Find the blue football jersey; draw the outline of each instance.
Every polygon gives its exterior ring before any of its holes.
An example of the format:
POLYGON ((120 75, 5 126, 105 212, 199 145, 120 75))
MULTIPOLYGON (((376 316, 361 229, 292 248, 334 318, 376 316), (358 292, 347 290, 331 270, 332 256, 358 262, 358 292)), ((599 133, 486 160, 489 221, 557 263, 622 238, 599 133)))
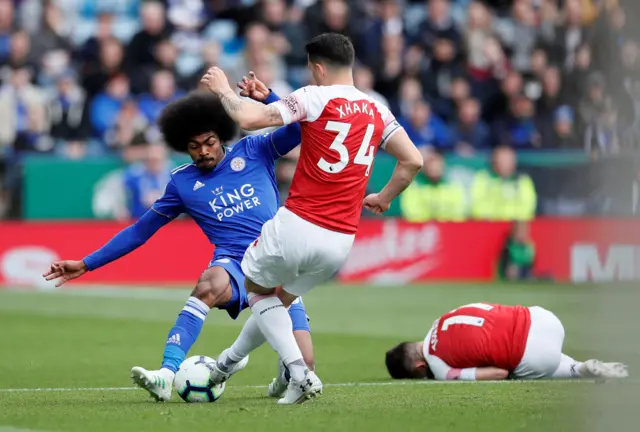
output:
POLYGON ((170 219, 174 219, 182 213, 188 213, 200 227, 211 243, 215 245, 215 257, 225 256, 241 259, 246 249, 260 234, 262 225, 274 216, 279 207, 279 197, 275 175, 275 160, 297 146, 300 141, 300 127, 289 125, 269 134, 245 137, 233 146, 227 146, 225 156, 212 172, 203 172, 193 164, 185 164, 173 170, 163 196, 153 204, 152 210, 170 219))

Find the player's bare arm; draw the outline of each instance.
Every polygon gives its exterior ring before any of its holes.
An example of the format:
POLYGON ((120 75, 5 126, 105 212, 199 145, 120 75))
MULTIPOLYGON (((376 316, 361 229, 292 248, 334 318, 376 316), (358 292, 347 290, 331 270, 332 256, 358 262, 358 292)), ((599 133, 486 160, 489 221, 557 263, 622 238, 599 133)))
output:
POLYGON ((214 94, 218 95, 227 114, 242 128, 246 130, 256 130, 268 127, 279 126, 285 125, 279 110, 275 106, 269 105, 265 106, 252 103, 241 99, 230 86, 227 78, 223 71, 216 67, 212 67, 202 78, 201 83, 214 94))
POLYGON ((409 186, 422 167, 423 162, 423 158, 421 154, 409 137, 404 129, 399 129, 387 142, 385 150, 397 159, 397 163, 390 180, 384 188, 378 193, 367 196, 364 201, 364 207, 376 214, 380 214, 388 210, 392 201, 403 191, 409 186))
POLYGON ((65 283, 81 276, 89 270, 83 260, 76 261, 72 260, 55 261, 51 264, 49 270, 42 275, 48 281, 59 279, 56 284, 56 287, 60 287, 65 283))

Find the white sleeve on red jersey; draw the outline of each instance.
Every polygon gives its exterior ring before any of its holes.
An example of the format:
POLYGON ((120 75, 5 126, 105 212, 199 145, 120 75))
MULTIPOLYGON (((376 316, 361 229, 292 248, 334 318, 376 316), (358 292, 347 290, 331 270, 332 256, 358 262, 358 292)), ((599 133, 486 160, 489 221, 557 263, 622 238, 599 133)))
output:
POLYGON ((397 132, 402 128, 389 108, 380 102, 373 100, 374 103, 378 111, 381 114, 384 125, 384 129, 380 143, 380 148, 385 149, 387 143, 390 138, 397 132))
MULTIPOLYGON (((327 97, 332 95, 328 94, 323 95, 322 92, 318 86, 306 86, 295 91, 287 97, 271 104, 279 110, 285 126, 294 122, 311 121, 316 120, 322 112, 327 101, 327 97)), ((331 90, 326 90, 325 93, 331 93, 331 90)))
POLYGON ((461 369, 457 368, 453 368, 446 363, 436 355, 429 354, 429 346, 432 334, 438 324, 437 320, 433 328, 428 333, 425 339, 423 350, 423 354, 426 362, 434 376, 434 380, 463 380, 472 381, 476 379, 476 368, 467 368, 461 369))

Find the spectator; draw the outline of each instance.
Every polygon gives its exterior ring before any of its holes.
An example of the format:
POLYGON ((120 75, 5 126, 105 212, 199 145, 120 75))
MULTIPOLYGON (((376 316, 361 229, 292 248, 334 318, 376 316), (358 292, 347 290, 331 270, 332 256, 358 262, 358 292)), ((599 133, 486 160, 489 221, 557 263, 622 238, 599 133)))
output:
POLYGON ((580 148, 580 142, 575 130, 575 118, 574 113, 571 107, 566 105, 558 108, 555 112, 553 118, 553 128, 550 136, 543 135, 543 141, 548 147, 563 149, 575 149, 580 148))
POLYGON ((108 129, 105 134, 105 142, 108 147, 115 151, 127 150, 130 146, 145 144, 144 137, 142 143, 139 142, 141 136, 142 138, 149 125, 147 118, 140 112, 137 102, 132 99, 124 100, 122 107, 118 113, 114 122, 108 129))
POLYGON ((565 102, 572 102, 574 103, 580 100, 587 88, 588 77, 592 67, 592 55, 590 46, 587 44, 583 44, 578 49, 575 56, 574 66, 571 71, 567 72, 563 80, 563 91, 566 95, 565 102))
POLYGON ((201 79, 212 66, 220 66, 221 48, 220 44, 215 41, 205 41, 202 46, 202 56, 203 64, 199 70, 198 70, 189 77, 185 78, 182 82, 181 89, 188 90, 194 89, 198 86, 201 79))
POLYGON ((399 121, 403 126, 409 136, 417 147, 429 146, 444 149, 451 145, 451 139, 450 132, 445 122, 433 114, 429 105, 421 99, 414 103, 409 116, 404 118, 400 118, 399 121))
POLYGON ((551 125, 553 121, 553 115, 557 108, 563 104, 563 98, 561 94, 561 85, 560 71, 554 67, 548 67, 544 73, 542 79, 542 94, 536 103, 536 115, 538 124, 543 125, 540 127, 546 127, 551 125))
POLYGON ((451 42, 453 51, 459 52, 461 45, 461 36, 451 16, 451 7, 450 0, 428 0, 427 5, 428 12, 427 18, 420 26, 416 43, 427 57, 431 57, 434 53, 434 48, 437 42, 444 39, 451 42))
POLYGON ((125 74, 119 74, 112 77, 107 84, 105 91, 99 94, 92 100, 90 110, 90 118, 93 131, 95 136, 104 141, 106 132, 115 124, 118 114, 121 110, 125 102, 130 96, 130 91, 129 80, 125 74))
POLYGON ((136 94, 146 93, 150 91, 150 85, 153 75, 159 70, 165 70, 171 72, 176 79, 179 79, 179 74, 176 63, 178 59, 178 48, 172 43, 170 39, 165 39, 158 42, 155 47, 154 54, 154 63, 149 65, 143 66, 129 74, 132 84, 132 92, 136 94))
POLYGON ((66 152, 68 143, 74 143, 71 147, 80 147, 84 145, 90 134, 90 127, 86 110, 87 102, 85 91, 78 85, 77 76, 74 71, 70 70, 65 73, 58 79, 56 91, 51 96, 49 102, 49 109, 51 120, 51 127, 50 134, 53 139, 57 141, 55 145, 66 152))
POLYGON ((14 19, 14 6, 12 0, 0 0, 0 65, 5 62, 11 50, 10 47, 11 34, 13 29, 14 19))
POLYGON ((467 66, 473 89, 473 94, 482 100, 487 100, 494 91, 491 85, 494 79, 501 80, 508 72, 508 60, 493 31, 491 15, 487 7, 478 1, 474 1, 469 6, 469 12, 465 35, 465 46, 467 54, 467 66))
POLYGON ((473 181, 471 191, 472 215, 474 219, 501 221, 523 221, 530 220, 535 216, 537 198, 534 186, 530 176, 516 172, 516 153, 512 148, 505 146, 498 146, 492 154, 492 163, 489 169, 477 172, 473 181))
POLYGON ((585 132, 585 150, 595 158, 605 153, 609 155, 619 153, 621 149, 621 129, 618 123, 618 115, 617 110, 610 99, 607 99, 597 117, 590 123, 585 132))
POLYGON ((500 84, 500 91, 491 96, 487 102, 483 114, 483 118, 489 125, 502 120, 507 116, 511 101, 523 92, 523 79, 521 74, 516 71, 510 71, 500 84))
POLYGON ((520 95, 511 100, 510 112, 506 119, 499 122, 494 126, 494 140, 498 143, 512 146, 518 149, 528 149, 539 148, 541 145, 539 126, 535 120, 535 110, 533 102, 524 95, 520 95))
MULTIPOLYGON (((380 53, 384 51, 385 38, 397 36, 401 37, 403 32, 403 22, 401 14, 401 6, 399 2, 395 0, 381 0, 376 4, 375 15, 371 20, 365 32, 364 38, 368 42, 364 45, 365 51, 360 57, 364 64, 373 70, 382 70, 387 60, 387 56, 380 56, 380 53)), ((402 49, 399 53, 402 54, 402 49)))
POLYGON ((44 7, 44 11, 39 29, 33 36, 31 53, 35 58, 40 59, 49 53, 54 52, 68 52, 72 48, 68 38, 69 38, 70 29, 65 25, 61 9, 53 2, 48 2, 44 7))
POLYGON ((83 86, 87 92, 89 98, 92 98, 105 89, 105 86, 113 76, 123 73, 123 69, 124 49, 121 43, 117 39, 110 37, 101 42, 98 62, 90 62, 85 65, 85 70, 83 80, 83 86))
POLYGON ((109 13, 100 13, 97 18, 97 24, 95 34, 90 37, 86 41, 78 51, 77 56, 80 61, 91 64, 94 63, 98 63, 100 59, 99 54, 104 43, 106 43, 109 39, 114 37, 113 31, 114 21, 114 16, 109 13))
POLYGON ((599 72, 592 72, 587 79, 587 86, 585 94, 578 105, 578 110, 580 117, 581 125, 585 127, 597 121, 600 115, 604 110, 607 99, 605 78, 603 74, 599 72))
POLYGON ((445 175, 445 162, 441 153, 432 151, 423 152, 424 159, 423 171, 400 197, 400 205, 404 218, 411 222, 423 222, 431 220, 444 221, 463 221, 466 215, 465 191, 461 185, 448 180, 445 175))
POLYGON ((414 78, 405 77, 400 84, 400 90, 397 99, 394 101, 393 110, 398 113, 400 117, 410 117, 414 104, 423 99, 421 82, 414 78))
POLYGON ((498 273, 501 280, 515 281, 522 280, 529 280, 533 278, 532 273, 536 255, 535 245, 531 239, 529 229, 529 223, 522 221, 518 221, 513 224, 511 232, 502 251, 498 267, 498 273))
POLYGON ((530 61, 532 52, 538 38, 539 30, 536 21, 536 17, 531 0, 514 0, 512 10, 512 18, 501 27, 499 32, 503 43, 511 50, 511 64, 514 69, 522 73, 528 72, 531 67, 530 61))
POLYGON ((22 30, 19 30, 12 33, 9 40, 9 46, 10 50, 8 55, 5 60, 5 64, 8 69, 24 68, 25 67, 30 69, 32 79, 36 77, 39 70, 37 60, 31 52, 31 38, 27 32, 22 30))
POLYGON ((390 100, 395 99, 399 89, 402 78, 403 69, 404 39, 401 34, 384 34, 382 41, 382 56, 384 60, 382 68, 377 68, 373 71, 375 75, 376 82, 375 87, 385 99, 390 100))
POLYGON ((451 83, 453 79, 464 75, 464 70, 454 41, 441 38, 433 45, 433 58, 428 68, 422 74, 421 80, 423 87, 425 96, 432 105, 435 112, 441 116, 446 116, 449 112, 450 107, 451 83))
POLYGON ((458 121, 451 125, 452 135, 452 141, 458 152, 468 154, 476 150, 486 149, 490 147, 491 143, 491 135, 489 127, 480 119, 480 105, 478 100, 474 99, 467 99, 461 103, 459 110, 458 121))
POLYGON ((162 144, 148 145, 146 155, 143 163, 139 163, 132 165, 125 171, 123 180, 126 192, 128 208, 130 217, 136 219, 140 218, 146 211, 150 209, 154 202, 162 196, 164 189, 170 178, 171 170, 171 166, 168 159, 166 147, 162 144))
POLYGON ((174 75, 169 71, 161 70, 154 73, 151 79, 151 86, 150 93, 142 95, 139 99, 139 106, 140 110, 150 123, 155 123, 161 112, 164 107, 174 100, 182 96, 185 93, 176 88, 175 79, 174 75))
POLYGON ((132 39, 127 47, 126 58, 125 62, 129 71, 135 71, 137 67, 151 65, 155 64, 153 54, 157 44, 162 40, 170 36, 166 20, 165 9, 161 2, 151 1, 143 2, 140 9, 140 17, 142 28, 132 39))
POLYGON ((12 150, 18 153, 32 151, 49 151, 52 147, 44 135, 49 129, 49 121, 45 108, 45 96, 42 90, 31 84, 31 73, 29 69, 24 67, 11 70, 8 84, 0 88, 0 149, 12 150))
POLYGON ((364 66, 357 66, 354 72, 354 86, 371 98, 379 102, 388 107, 389 107, 389 103, 386 98, 377 92, 373 89, 374 83, 374 77, 372 71, 368 67, 364 66))
POLYGON ((556 26, 553 32, 553 38, 548 47, 552 63, 561 65, 566 69, 572 69, 574 64, 576 51, 578 47, 588 41, 590 36, 588 29, 583 26, 583 13, 581 0, 566 0, 564 3, 564 20, 560 25, 556 26))

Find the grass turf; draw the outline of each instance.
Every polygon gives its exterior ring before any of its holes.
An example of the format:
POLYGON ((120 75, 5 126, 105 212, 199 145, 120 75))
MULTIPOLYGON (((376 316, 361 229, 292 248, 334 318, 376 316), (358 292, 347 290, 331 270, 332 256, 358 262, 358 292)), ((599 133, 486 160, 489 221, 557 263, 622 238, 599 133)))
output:
MULTIPOLYGON (((135 431, 144 430, 165 431, 211 428, 226 430, 391 431, 395 430, 466 431, 581 431, 592 425, 602 414, 593 403, 585 410, 586 399, 596 386, 591 383, 546 382, 456 383, 434 384, 388 380, 384 364, 384 352, 400 341, 422 339, 435 318, 445 312, 466 303, 483 301, 545 306, 559 315, 566 327, 565 351, 579 359, 598 355, 593 340, 615 337, 608 326, 584 323, 584 317, 597 315, 596 300, 603 288, 550 285, 498 286, 445 285, 383 288, 329 286, 314 290, 305 299, 312 326, 318 374, 326 385, 324 396, 303 406, 281 407, 263 396, 276 368, 275 354, 266 346, 253 354, 248 367, 229 382, 224 396, 214 404, 184 404, 175 393, 170 403, 152 404, 144 392, 130 389, 129 370, 134 364, 153 369, 159 365, 167 333, 189 291, 181 290, 82 289, 52 293, 38 292, 0 291, 0 418, 0 430, 135 431)), ((191 353, 215 356, 233 341, 249 312, 234 323, 221 310, 210 313, 200 338, 191 353)), ((636 389, 630 384, 611 384, 634 393, 636 389)), ((625 345, 620 343, 615 355, 625 355, 625 345)))

